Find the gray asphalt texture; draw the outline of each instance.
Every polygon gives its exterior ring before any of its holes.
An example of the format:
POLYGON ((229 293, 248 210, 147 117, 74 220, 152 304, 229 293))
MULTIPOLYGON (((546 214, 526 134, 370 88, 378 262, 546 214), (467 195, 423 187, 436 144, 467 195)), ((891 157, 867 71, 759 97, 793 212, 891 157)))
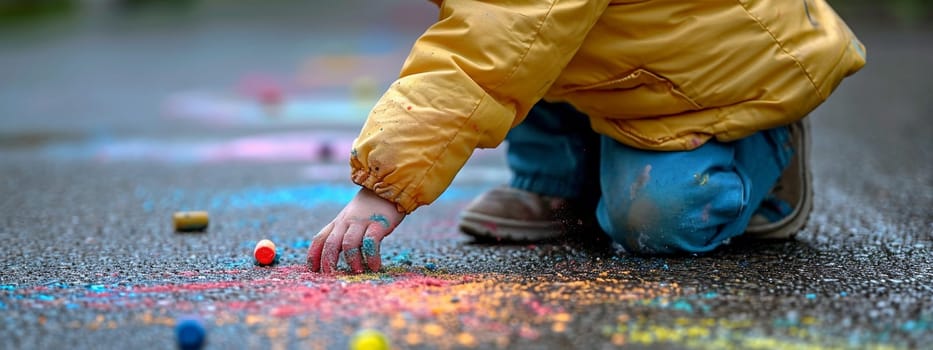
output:
MULTIPOLYGON (((337 213, 354 188, 341 177, 308 179, 308 169, 340 166, 341 162, 165 162, 147 159, 100 160, 79 150, 137 139, 168 143, 206 138, 231 139, 259 132, 294 131, 294 126, 215 127, 160 117, 160 104, 171 92, 198 87, 228 88, 243 71, 262 68, 287 74, 303 58, 365 31, 328 32, 324 29, 391 26, 379 16, 389 6, 381 2, 356 17, 340 6, 325 11, 306 4, 293 8, 197 7, 179 17, 91 15, 4 27, 0 35, 0 238, 7 250, 0 264, 0 348, 173 348, 173 319, 190 314, 200 315, 208 326, 208 348, 346 348, 351 334, 361 328, 380 328, 397 348, 610 348, 622 345, 645 348, 926 348, 933 342, 933 126, 932 78, 933 44, 929 28, 897 29, 873 23, 851 23, 869 49, 869 66, 842 84, 835 95, 812 114, 815 208, 805 229, 791 242, 736 242, 706 256, 642 257, 615 253, 597 234, 549 244, 503 245, 476 243, 456 232, 456 214, 476 194, 507 181, 501 149, 475 159, 442 200, 411 215, 385 243, 386 272, 362 276, 322 277, 303 271, 307 241, 337 213), (172 233, 172 211, 209 209, 212 223, 206 233, 172 233), (268 236, 278 243, 281 257, 275 267, 257 267, 250 262, 252 243, 268 236), (308 300, 321 294, 323 303, 293 310, 281 303, 308 300), (391 303, 378 302, 380 292, 397 298, 391 303), (422 293, 415 297, 393 294, 400 290, 422 293), (422 305, 441 300, 453 305, 422 305)), ((430 22, 435 10, 427 6, 407 6, 413 20, 384 36, 403 48, 430 22)))

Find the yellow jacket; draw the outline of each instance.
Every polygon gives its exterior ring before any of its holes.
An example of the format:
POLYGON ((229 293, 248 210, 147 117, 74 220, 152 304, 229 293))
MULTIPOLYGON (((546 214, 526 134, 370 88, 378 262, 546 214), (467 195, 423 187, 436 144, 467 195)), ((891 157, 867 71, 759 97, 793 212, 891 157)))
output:
POLYGON ((655 0, 546 0, 500 1, 445 0, 441 6, 439 20, 417 40, 398 78, 376 104, 354 145, 351 156, 352 180, 397 204, 398 211, 408 213, 434 200, 445 190, 474 149, 500 145, 509 129, 519 123, 538 100, 566 101, 590 117, 593 130, 636 148, 663 150, 690 150, 713 138, 723 141, 736 140, 758 131, 798 121, 825 100, 844 77, 857 71, 865 62, 864 47, 824 0, 717 0, 695 1, 655 0))

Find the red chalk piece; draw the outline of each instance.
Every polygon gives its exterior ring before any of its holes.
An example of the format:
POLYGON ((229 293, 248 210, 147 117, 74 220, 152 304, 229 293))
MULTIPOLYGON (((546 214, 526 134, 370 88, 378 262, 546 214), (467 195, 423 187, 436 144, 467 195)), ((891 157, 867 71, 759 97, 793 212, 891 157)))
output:
POLYGON ((275 258, 276 254, 275 244, 271 241, 267 239, 264 239, 258 242, 254 250, 254 256, 257 262, 261 265, 269 265, 273 263, 275 258))

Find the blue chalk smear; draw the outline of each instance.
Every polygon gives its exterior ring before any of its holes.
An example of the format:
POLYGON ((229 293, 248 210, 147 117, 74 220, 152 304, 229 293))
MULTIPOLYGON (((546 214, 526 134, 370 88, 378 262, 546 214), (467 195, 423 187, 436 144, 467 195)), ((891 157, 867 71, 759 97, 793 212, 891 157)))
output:
POLYGON ((390 223, 388 221, 383 215, 379 214, 373 214, 370 218, 371 221, 379 222, 382 226, 384 228, 388 228, 390 227, 390 223))
POLYGON ((410 250, 403 250, 403 251, 393 258, 393 262, 395 263, 407 265, 411 265, 412 263, 409 256, 410 256, 410 250))
MULTIPOLYGON (((204 208, 211 210, 245 209, 284 206, 293 206, 303 208, 315 208, 325 205, 338 205, 347 203, 354 197, 359 190, 359 186, 355 185, 325 184, 308 185, 273 187, 255 187, 243 188, 232 191, 175 191, 166 195, 154 196, 150 194, 138 193, 137 197, 145 211, 150 211, 168 208, 188 207, 193 208, 204 208)), ((480 186, 456 186, 448 189, 438 200, 451 200, 455 201, 468 200, 483 192, 487 188, 480 186)))
POLYGON ((362 244, 362 248, 361 250, 364 258, 376 256, 376 247, 375 240, 371 237, 364 237, 362 244))
POLYGON ((307 239, 296 239, 293 243, 293 247, 297 249, 305 249, 310 247, 311 241, 307 239))
POLYGON ((672 306, 671 304, 671 308, 675 310, 679 310, 689 312, 693 312, 693 306, 688 302, 684 300, 677 300, 672 306))

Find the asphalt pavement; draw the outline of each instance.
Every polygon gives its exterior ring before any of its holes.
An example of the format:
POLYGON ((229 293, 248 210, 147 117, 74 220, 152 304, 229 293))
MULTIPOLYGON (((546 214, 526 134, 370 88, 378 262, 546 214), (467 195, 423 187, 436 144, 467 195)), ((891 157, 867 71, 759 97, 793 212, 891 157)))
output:
POLYGON ((933 341, 933 162, 932 43, 930 26, 904 29, 871 22, 851 24, 868 48, 869 64, 812 114, 815 208, 805 229, 791 242, 735 242, 708 255, 646 258, 615 252, 596 231, 549 244, 500 245, 474 242, 456 231, 456 215, 475 195, 509 180, 501 149, 480 151, 441 199, 409 216, 383 245, 384 270, 377 273, 324 275, 308 272, 304 260, 310 239, 357 191, 347 178, 346 149, 362 119, 353 116, 396 73, 407 46, 436 14, 429 4, 398 5, 384 0, 348 16, 360 3, 325 9, 309 4, 289 8, 207 5, 186 10, 160 9, 126 17, 99 12, 6 27, 0 33, 0 240, 8 248, 0 264, 0 349, 169 348, 176 346, 174 327, 181 317, 198 317, 207 331, 207 348, 345 349, 356 331, 375 328, 397 348, 605 349, 619 347, 713 349, 927 348, 933 341), (183 210, 208 210, 209 228, 201 233, 173 233, 171 214, 183 210), (256 242, 266 237, 277 244, 278 260, 273 266, 257 266, 250 255, 256 242), (259 102, 268 83, 285 100, 277 110, 259 102))

